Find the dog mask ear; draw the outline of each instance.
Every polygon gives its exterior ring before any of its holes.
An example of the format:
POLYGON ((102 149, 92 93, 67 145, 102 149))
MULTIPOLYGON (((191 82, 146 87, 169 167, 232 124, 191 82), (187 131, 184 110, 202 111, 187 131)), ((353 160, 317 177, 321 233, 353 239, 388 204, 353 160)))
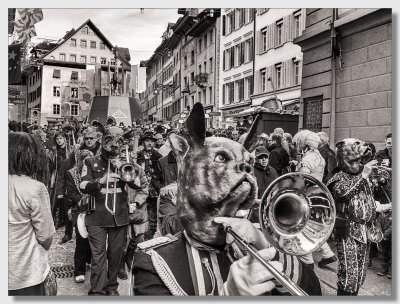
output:
POLYGON ((171 148, 176 157, 177 165, 179 166, 183 159, 187 151, 189 146, 186 140, 182 137, 173 132, 171 132, 168 136, 169 141, 171 146, 171 148))
POLYGON ((189 116, 186 121, 186 126, 188 131, 189 139, 189 144, 191 148, 197 148, 203 146, 205 139, 206 135, 205 120, 205 116, 204 109, 201 103, 197 102, 194 106, 189 116))

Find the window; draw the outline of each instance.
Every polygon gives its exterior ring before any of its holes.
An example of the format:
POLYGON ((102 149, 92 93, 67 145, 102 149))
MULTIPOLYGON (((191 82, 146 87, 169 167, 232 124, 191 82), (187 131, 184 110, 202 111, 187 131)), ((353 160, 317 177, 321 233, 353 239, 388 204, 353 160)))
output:
POLYGON ((193 64, 195 61, 195 53, 193 49, 191 52, 191 63, 193 64))
POLYGON ((187 56, 184 56, 184 67, 186 68, 188 65, 187 56))
POLYGON ((229 101, 230 103, 234 102, 234 82, 230 82, 232 83, 229 83, 229 101))
POLYGON ((53 89, 53 96, 56 97, 60 97, 60 87, 58 86, 54 86, 53 89))
POLYGON ((58 104, 53 104, 53 115, 60 115, 60 105, 58 104))
POLYGON ((267 82, 266 75, 266 70, 264 69, 265 70, 261 70, 261 92, 265 92, 266 90, 266 80, 267 82))
POLYGON ((249 38, 251 39, 246 40, 245 45, 245 61, 246 63, 252 61, 253 57, 253 38, 249 38))
POLYGON ((70 58, 70 62, 76 62, 76 55, 72 55, 71 53, 70 58))
POLYGON ((77 40, 75 38, 71 38, 71 46, 76 47, 77 45, 77 40))
POLYGON ((275 67, 276 84, 276 88, 278 89, 282 87, 282 64, 277 64, 275 67))
POLYGON ((228 14, 228 18, 229 22, 228 23, 229 25, 229 29, 228 33, 230 33, 234 31, 235 29, 235 15, 233 11, 232 13, 228 14))
POLYGON ((78 98, 78 88, 71 88, 71 98, 78 98))
POLYGON ((104 42, 100 42, 100 49, 105 49, 105 45, 104 42))
POLYGON ((246 77, 245 82, 246 82, 245 91, 245 99, 249 99, 253 93, 253 85, 252 78, 253 80, 252 76, 248 76, 250 77, 246 77))
POLYGON ((296 85, 300 84, 300 61, 295 61, 293 62, 294 68, 294 84, 296 85))
POLYGON ((201 102, 201 91, 198 92, 198 97, 197 102, 201 102))
POLYGON ((195 79, 194 74, 194 73, 193 71, 190 75, 190 81, 192 85, 194 82, 194 77, 195 79))
POLYGON ((198 72, 199 74, 203 72, 202 71, 201 63, 198 67, 198 72))
POLYGON ((203 99, 202 99, 204 104, 208 103, 207 102, 206 95, 206 91, 208 90, 204 89, 203 92, 203 99))
POLYGON ((90 59, 90 63, 96 63, 96 57, 91 56, 90 59))
POLYGON ((80 58, 80 62, 82 63, 86 63, 86 56, 81 55, 80 58))
POLYGON ((59 69, 54 69, 53 72, 53 78, 58 78, 59 79, 61 75, 59 74, 61 74, 61 70, 59 69))
POLYGON ((84 34, 88 34, 88 27, 84 27, 83 29, 82 27, 81 33, 84 34))
POLYGON ((282 20, 276 23, 277 33, 277 46, 281 45, 282 43, 282 34, 283 22, 282 20))
POLYGON ((102 57, 101 60, 101 64, 106 64, 106 58, 102 57))
POLYGON ((211 29, 209 33, 210 41, 210 46, 213 42, 213 29, 211 29))
POLYGON ((90 41, 90 48, 95 49, 96 47, 96 41, 90 41))
POLYGON ((194 101, 195 96, 193 94, 191 97, 191 105, 190 105, 192 108, 195 102, 194 101))
POLYGON ((87 41, 85 40, 81 40, 80 43, 80 47, 82 48, 86 48, 87 46, 87 41))
POLYGON ((79 105, 73 104, 72 104, 70 108, 70 115, 73 116, 78 116, 79 114, 79 105))
POLYGON ((78 80, 78 71, 72 71, 71 74, 71 80, 78 80))
POLYGON ((111 65, 115 65, 115 59, 111 59, 110 62, 111 65))
POLYGON ((209 68, 211 74, 213 71, 213 58, 211 58, 213 57, 209 58, 209 68))
POLYGON ((212 103, 212 87, 207 88, 209 89, 209 103, 212 103))
POLYGON ((207 38, 207 34, 205 34, 204 37, 204 49, 208 48, 207 47, 207 41, 208 43, 207 38))
POLYGON ((295 32, 295 37, 301 36, 300 35, 300 26, 301 28, 300 23, 301 15, 300 13, 294 16, 295 32))
POLYGON ((199 38, 199 52, 203 51, 202 50, 202 38, 199 38))
POLYGON ((203 64, 204 66, 204 73, 207 73, 207 63, 205 60, 203 64))
POLYGON ((65 61, 66 55, 61 53, 59 55, 59 60, 61 61, 65 61))
POLYGON ((319 96, 304 98, 304 105, 303 128, 314 132, 320 132, 322 129, 322 123, 323 101, 323 96, 321 95, 319 96))
POLYGON ((267 51, 267 47, 268 35, 267 28, 266 28, 261 31, 261 51, 263 52, 267 51))
POLYGON ((236 86, 238 94, 238 101, 240 101, 244 100, 244 79, 239 79, 241 80, 236 81, 236 86))

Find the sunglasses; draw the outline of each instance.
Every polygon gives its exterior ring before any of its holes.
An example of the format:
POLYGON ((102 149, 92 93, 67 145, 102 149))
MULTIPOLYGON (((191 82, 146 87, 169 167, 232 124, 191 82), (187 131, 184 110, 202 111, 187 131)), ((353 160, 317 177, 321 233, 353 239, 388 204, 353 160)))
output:
POLYGON ((261 160, 262 159, 268 159, 268 156, 266 155, 260 155, 262 156, 259 156, 256 158, 261 160))
POLYGON ((95 138, 91 137, 85 137, 84 140, 93 140, 95 138))

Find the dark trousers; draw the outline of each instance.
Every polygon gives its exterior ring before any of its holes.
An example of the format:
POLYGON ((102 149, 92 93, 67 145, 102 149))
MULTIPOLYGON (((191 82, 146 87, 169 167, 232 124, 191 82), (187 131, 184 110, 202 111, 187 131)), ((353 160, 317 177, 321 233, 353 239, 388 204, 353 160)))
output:
POLYGON ((45 292, 44 282, 40 283, 40 284, 24 288, 15 290, 9 290, 8 293, 9 296, 44 296, 46 295, 45 292))
POLYGON ((89 241, 88 239, 82 238, 77 227, 78 226, 75 226, 76 236, 76 246, 74 256, 74 276, 85 275, 86 271, 86 263, 90 264, 91 262, 91 251, 89 241))
POLYGON ((392 256, 392 244, 391 240, 382 240, 380 244, 383 252, 383 267, 386 268, 390 267, 391 266, 392 256))
MULTIPOLYGON (((72 237, 73 231, 73 225, 72 221, 70 221, 67 217, 66 222, 65 235, 68 236, 72 237)), ((77 231, 77 227, 75 230, 77 231)), ((78 234, 78 232, 75 233, 78 234)))
POLYGON ((117 275, 123 251, 123 244, 127 231, 127 226, 115 227, 109 227, 87 226, 89 242, 92 254, 91 267, 91 287, 89 291, 89 295, 96 295, 94 294, 104 295, 108 291, 117 290, 118 286, 117 275))
POLYGON ((149 222, 148 229, 145 234, 144 239, 147 240, 152 239, 157 228, 157 198, 148 198, 146 202, 147 203, 148 221, 149 222))

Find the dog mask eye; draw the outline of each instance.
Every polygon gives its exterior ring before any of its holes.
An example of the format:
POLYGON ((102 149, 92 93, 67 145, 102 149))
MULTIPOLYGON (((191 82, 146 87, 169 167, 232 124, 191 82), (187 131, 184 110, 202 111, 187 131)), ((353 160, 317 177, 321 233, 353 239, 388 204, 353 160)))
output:
POLYGON ((225 163, 226 161, 226 159, 223 155, 219 154, 215 157, 214 161, 218 163, 225 163))

